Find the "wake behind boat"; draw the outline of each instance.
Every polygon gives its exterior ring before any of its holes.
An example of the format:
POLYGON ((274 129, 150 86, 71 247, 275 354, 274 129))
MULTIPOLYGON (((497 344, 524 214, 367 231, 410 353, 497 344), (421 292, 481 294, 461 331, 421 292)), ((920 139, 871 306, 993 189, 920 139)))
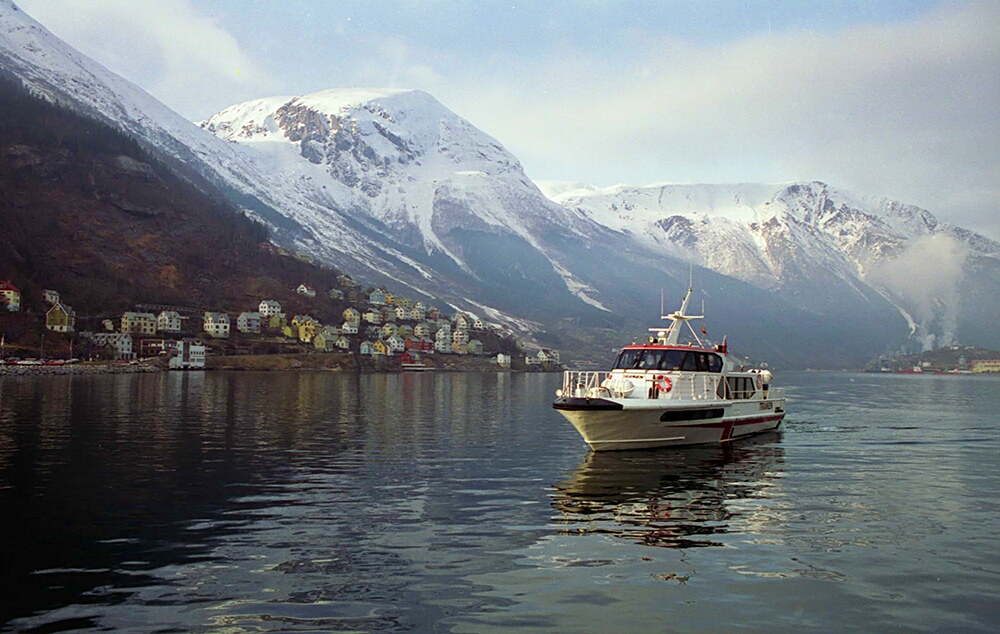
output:
POLYGON ((689 287, 679 311, 661 317, 672 321, 668 329, 654 328, 646 343, 625 346, 620 352, 611 372, 565 371, 562 386, 553 405, 578 431, 594 451, 619 450, 724 442, 778 428, 785 414, 784 390, 770 388, 772 373, 766 369, 744 369, 729 356, 727 343, 710 347, 703 342, 688 322, 703 317, 685 314, 693 289, 689 287), (692 343, 680 344, 679 338, 685 324, 693 337, 692 343))

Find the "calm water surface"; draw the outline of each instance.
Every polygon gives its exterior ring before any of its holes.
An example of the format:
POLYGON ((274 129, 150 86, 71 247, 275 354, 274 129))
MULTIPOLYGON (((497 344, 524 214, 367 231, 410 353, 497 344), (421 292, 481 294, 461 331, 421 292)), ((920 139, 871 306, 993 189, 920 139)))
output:
POLYGON ((140 376, 0 378, 0 630, 9 631, 117 630, 170 632, 363 631, 693 632, 712 631, 999 631, 1000 621, 1000 377, 785 373, 776 379, 792 398, 783 431, 727 446, 592 455, 573 429, 550 406, 560 376, 485 374, 344 375, 321 373, 168 373, 140 376))

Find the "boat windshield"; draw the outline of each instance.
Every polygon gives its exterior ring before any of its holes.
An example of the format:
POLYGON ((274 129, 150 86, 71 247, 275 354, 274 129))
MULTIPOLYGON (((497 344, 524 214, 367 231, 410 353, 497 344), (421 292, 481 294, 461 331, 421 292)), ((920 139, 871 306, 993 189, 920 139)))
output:
POLYGON ((723 364, 721 357, 715 354, 697 351, 653 349, 623 349, 619 354, 613 369, 628 369, 649 370, 721 372, 723 364))

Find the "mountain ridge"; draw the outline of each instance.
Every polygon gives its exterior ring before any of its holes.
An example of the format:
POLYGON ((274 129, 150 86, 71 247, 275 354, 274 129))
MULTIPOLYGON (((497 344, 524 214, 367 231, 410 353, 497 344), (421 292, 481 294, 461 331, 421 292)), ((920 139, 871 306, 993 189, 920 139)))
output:
POLYGON ((658 191, 621 185, 618 194, 572 198, 564 187, 559 203, 547 198, 503 145, 421 91, 334 89, 308 95, 267 98, 233 105, 195 127, 135 87, 83 57, 25 16, 12 15, 9 2, 0 7, 0 65, 40 91, 89 112, 114 102, 112 123, 213 188, 271 229, 275 242, 375 284, 397 285, 416 295, 444 297, 454 304, 485 312, 573 355, 602 354, 627 331, 642 331, 653 316, 660 288, 679 296, 693 267, 721 328, 747 340, 749 354, 812 367, 857 364, 875 351, 897 348, 909 337, 916 342, 959 336, 988 346, 995 337, 980 317, 1000 308, 990 297, 1000 296, 994 241, 938 221, 929 213, 891 200, 881 203, 886 212, 875 213, 871 204, 817 182, 780 185, 743 184, 737 193, 720 184, 685 190, 665 184, 658 191), (945 271, 927 270, 926 277, 950 273, 957 295, 937 279, 930 294, 908 284, 905 273, 929 254, 952 256, 945 271), (780 326, 782 338, 767 337, 767 324, 780 326), (962 308, 943 312, 935 306, 952 300, 962 308))

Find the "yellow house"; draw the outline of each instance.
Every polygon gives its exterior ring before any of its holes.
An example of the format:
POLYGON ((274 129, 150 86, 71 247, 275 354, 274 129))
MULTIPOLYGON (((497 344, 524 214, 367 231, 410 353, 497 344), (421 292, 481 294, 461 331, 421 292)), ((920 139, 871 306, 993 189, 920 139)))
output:
POLYGON ((388 347, 383 341, 379 340, 372 344, 373 355, 382 355, 384 356, 388 354, 388 347))
POLYGON ((1000 360, 974 360, 971 368, 973 373, 1000 373, 1000 360))
POLYGON ((75 313, 70 307, 66 306, 60 302, 56 302, 46 313, 46 327, 50 330, 56 332, 73 332, 75 325, 75 313))
POLYGON ((9 280, 0 280, 0 306, 4 306, 9 311, 13 312, 20 311, 21 307, 21 293, 9 280))
POLYGON ((331 336, 324 332, 319 332, 313 337, 312 342, 315 348, 322 351, 329 352, 335 350, 337 337, 331 336))
POLYGON ((120 332, 125 333, 136 333, 146 335, 155 335, 157 327, 157 319, 155 315, 151 313, 124 312, 121 319, 120 332))
POLYGON ((344 310, 342 314, 343 318, 345 322, 360 322, 361 317, 359 311, 351 307, 344 310))
POLYGON ((268 319, 267 325, 267 329, 271 331, 283 331, 286 327, 286 318, 284 313, 272 314, 268 319))
POLYGON ((306 343, 311 343, 313 339, 316 335, 318 330, 319 324, 314 321, 304 321, 298 325, 298 337, 301 342, 306 343))

